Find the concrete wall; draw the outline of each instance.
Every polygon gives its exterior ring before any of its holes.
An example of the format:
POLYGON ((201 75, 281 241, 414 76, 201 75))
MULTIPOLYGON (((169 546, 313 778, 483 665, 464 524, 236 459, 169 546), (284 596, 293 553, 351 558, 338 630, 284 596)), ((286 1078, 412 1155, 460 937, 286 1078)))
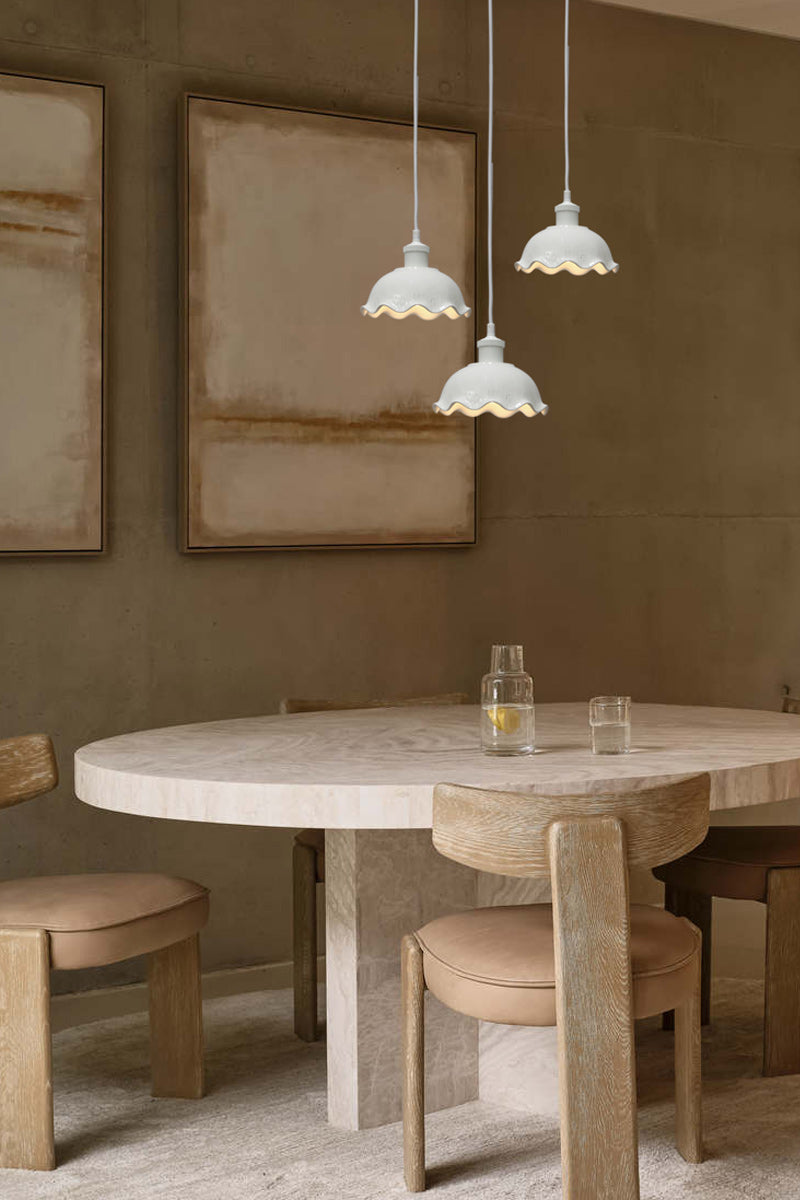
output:
MULTIPOLYGON (((24 0, 0 11, 0 68, 96 80, 109 87, 110 552, 99 560, 11 560, 0 563, 1 734, 47 728, 56 739, 65 779, 58 794, 3 814, 0 875, 96 869, 162 869, 197 876, 215 889, 215 913, 205 944, 206 966, 288 957, 290 832, 212 828, 126 818, 85 808, 72 796, 70 760, 76 745, 131 729, 271 711, 283 693, 391 694, 475 687, 493 640, 524 640, 543 701, 622 690, 640 699, 776 708, 781 684, 800 678, 800 491, 797 487, 800 222, 800 44, 591 4, 576 4, 573 22, 573 191, 587 222, 607 236, 622 269, 617 279, 528 278, 511 268, 529 234, 549 221, 560 194, 560 3, 556 0, 501 0, 497 5, 497 324, 512 360, 533 374, 552 410, 545 420, 481 424, 480 545, 470 550, 302 552, 182 558, 176 547, 177 108, 183 90, 404 118, 409 112, 408 2, 246 0, 24 0)), ((422 118, 482 130, 485 122, 485 8, 475 0, 428 3, 422 42, 422 118)), ((134 964, 104 972, 103 982, 135 978, 134 964)))

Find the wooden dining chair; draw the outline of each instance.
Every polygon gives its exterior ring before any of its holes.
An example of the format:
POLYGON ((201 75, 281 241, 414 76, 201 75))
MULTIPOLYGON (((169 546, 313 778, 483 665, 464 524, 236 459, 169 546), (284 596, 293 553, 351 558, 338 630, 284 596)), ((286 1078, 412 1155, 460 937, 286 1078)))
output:
MULTIPOLYGON (((304 829, 295 836, 293 852, 293 946, 294 1026, 296 1035, 309 1043, 318 1038, 318 943, 316 887, 325 881, 325 830, 304 829)), ((279 712, 285 714, 433 705, 439 706, 469 703, 468 698, 463 692, 404 699, 356 701, 286 698, 280 701, 279 712)))
MULTIPOLYGON (((50 970, 101 966, 143 954, 148 954, 152 1095, 162 1097, 200 1098, 203 1093, 203 1060, 199 946, 198 932, 208 920, 209 896, 207 889, 190 881, 157 874, 130 873, 29 878, 0 882, 0 1167, 48 1170, 55 1167, 50 1028, 50 970)), ((57 765, 51 739, 44 734, 0 740, 0 807, 9 807, 51 791, 58 783, 57 765)))
POLYGON ((554 904, 485 907, 435 919, 402 942, 404 1180, 409 1191, 425 1190, 424 1075, 424 989, 450 1008, 485 1021, 522 1026, 558 1026, 562 1183, 564 1200, 639 1200, 639 1187, 633 1020, 675 1009, 676 1141, 680 1154, 691 1163, 702 1159, 699 1010, 701 937, 692 923, 656 908, 629 905, 628 866, 657 865, 698 844, 709 823, 709 775, 703 775, 638 792, 583 795, 525 795, 441 783, 434 791, 433 842, 440 854, 478 870, 512 876, 551 877, 554 904))
MULTIPOLYGON (((656 877, 665 884, 665 906, 670 912, 687 917, 701 929, 703 937, 701 1021, 705 1025, 711 1020, 711 962, 713 897, 760 902, 767 906, 763 1075, 768 1076, 800 1073, 800 826, 712 826, 702 844, 688 854, 653 871, 656 877)), ((800 715, 800 698, 786 693, 782 705, 782 712, 800 715)), ((672 1013, 664 1014, 664 1028, 673 1028, 672 1013)))

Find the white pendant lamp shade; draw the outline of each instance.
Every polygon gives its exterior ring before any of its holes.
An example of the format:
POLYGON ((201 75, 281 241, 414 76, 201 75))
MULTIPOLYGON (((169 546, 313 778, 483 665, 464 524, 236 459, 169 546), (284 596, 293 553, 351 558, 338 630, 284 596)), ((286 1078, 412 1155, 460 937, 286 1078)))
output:
POLYGON ((517 270, 529 274, 537 270, 549 275, 565 271, 574 275, 585 275, 591 271, 604 275, 618 272, 620 266, 613 260, 609 247, 603 238, 579 223, 580 207, 572 202, 570 187, 569 124, 569 0, 565 0, 564 41, 564 151, 565 173, 563 202, 555 207, 556 223, 542 230, 529 239, 519 260, 514 264, 517 270))
POLYGON ((444 315, 452 319, 469 316, 471 310, 465 304, 460 288, 450 277, 429 265, 429 247, 422 242, 419 227, 418 147, 418 101, 419 87, 418 64, 419 30, 419 0, 414 0, 413 168, 414 224, 411 242, 404 247, 404 265, 382 276, 373 287, 366 304, 361 306, 361 314, 375 318, 385 314, 396 319, 416 316, 426 320, 432 320, 444 315))
POLYGON ((521 258, 514 264, 517 270, 528 274, 538 270, 550 275, 565 271, 575 275, 584 275, 591 271, 601 275, 618 272, 619 267, 612 257, 609 247, 602 237, 580 223, 578 219, 580 208, 565 195, 565 201, 555 207, 556 223, 532 236, 524 248, 521 258))
POLYGON ((364 316, 377 317, 384 313, 398 320, 413 315, 429 321, 443 315, 453 319, 469 315, 471 310, 466 306, 460 289, 453 279, 428 264, 429 247, 419 240, 419 231, 414 229, 412 242, 403 248, 405 265, 382 276, 373 287, 366 304, 360 309, 364 316))
POLYGON ((487 336, 477 343, 478 360, 455 372, 446 382, 439 398, 434 405, 434 411, 446 415, 460 413, 473 418, 487 413, 505 419, 519 413, 529 418, 548 411, 532 378, 522 370, 504 360, 505 342, 496 337, 493 313, 494 298, 493 273, 493 127, 494 107, 493 0, 487 0, 489 59, 487 209, 487 251, 488 313, 487 336))
POLYGON ((503 354, 505 342, 495 336, 493 324, 487 327, 487 337, 478 342, 478 361, 470 364, 458 371, 448 379, 433 409, 447 416, 458 412, 470 417, 491 414, 504 419, 519 413, 527 417, 546 413, 549 407, 542 402, 538 388, 530 376, 512 364, 505 362, 503 354))

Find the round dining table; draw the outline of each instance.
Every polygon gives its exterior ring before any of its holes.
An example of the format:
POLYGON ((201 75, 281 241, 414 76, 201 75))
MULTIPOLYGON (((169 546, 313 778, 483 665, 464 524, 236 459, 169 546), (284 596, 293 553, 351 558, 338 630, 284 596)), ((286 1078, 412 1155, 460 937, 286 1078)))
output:
MULTIPOLYGON (((103 809, 151 817, 236 825, 319 828, 326 831, 326 975, 329 1120, 338 1127, 356 1129, 390 1123, 400 1117, 400 939, 434 917, 480 905, 547 900, 541 882, 482 874, 437 855, 431 841, 433 787, 438 781, 553 795, 639 789, 706 771, 711 777, 711 809, 729 809, 800 797, 800 716, 752 710, 634 704, 631 750, 629 754, 594 756, 589 749, 587 704, 539 704, 536 709, 536 753, 519 757, 486 756, 480 749, 478 706, 391 707, 244 718, 130 733, 86 745, 75 755, 75 788, 80 800, 103 809)), ((432 1111, 478 1098, 543 1113, 557 1110, 555 1031, 483 1025, 426 997, 426 1107, 432 1111)))

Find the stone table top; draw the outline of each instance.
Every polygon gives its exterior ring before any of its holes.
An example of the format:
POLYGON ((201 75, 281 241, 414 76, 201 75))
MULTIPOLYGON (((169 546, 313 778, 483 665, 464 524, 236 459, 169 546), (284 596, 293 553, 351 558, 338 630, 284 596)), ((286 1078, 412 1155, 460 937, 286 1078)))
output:
POLYGON ((542 793, 597 792, 625 785, 640 788, 707 770, 712 776, 712 809, 732 808, 800 797, 800 716, 752 710, 634 704, 631 754, 595 757, 588 749, 588 707, 586 703, 536 705, 536 754, 504 759, 481 753, 478 706, 390 708, 256 717, 136 732, 93 743, 77 751, 75 785, 78 798, 96 807, 154 817, 246 825, 330 828, 430 828, 433 784, 444 781, 542 793))

